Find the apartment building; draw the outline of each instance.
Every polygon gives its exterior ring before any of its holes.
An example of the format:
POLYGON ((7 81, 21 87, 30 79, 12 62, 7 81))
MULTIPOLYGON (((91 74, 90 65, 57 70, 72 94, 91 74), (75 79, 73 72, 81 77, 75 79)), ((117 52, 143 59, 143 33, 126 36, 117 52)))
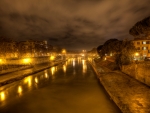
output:
POLYGON ((146 57, 150 57, 150 39, 134 39, 133 42, 134 45, 137 50, 138 54, 139 52, 139 56, 142 60, 143 59, 146 57))

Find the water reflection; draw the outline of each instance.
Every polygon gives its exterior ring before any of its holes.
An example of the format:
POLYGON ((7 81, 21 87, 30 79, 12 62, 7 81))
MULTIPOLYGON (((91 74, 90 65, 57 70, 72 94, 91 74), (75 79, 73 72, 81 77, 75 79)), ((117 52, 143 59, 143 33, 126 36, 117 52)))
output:
MULTIPOLYGON (((6 105, 6 109, 7 108, 12 111, 10 112, 15 112, 14 107, 19 106, 16 110, 22 110, 22 106, 28 107, 32 107, 29 109, 25 109, 24 113, 27 110, 32 110, 36 113, 37 109, 35 111, 35 106, 40 106, 46 108, 45 111, 48 110, 50 112, 54 113, 53 109, 59 109, 58 113, 59 112, 63 111, 67 113, 71 112, 70 110, 77 112, 85 112, 85 109, 87 109, 86 113, 92 113, 91 112, 95 113, 96 110, 100 110, 99 106, 102 104, 98 102, 102 101, 103 103, 103 99, 105 99, 99 91, 99 86, 97 86, 97 83, 93 82, 88 82, 92 80, 96 80, 92 78, 88 78, 87 69, 87 65, 86 60, 77 59, 77 58, 69 62, 65 63, 62 65, 53 67, 35 74, 27 77, 22 80, 15 82, 14 83, 7 86, 8 85, 2 87, 0 94, 0 105, 6 105), (9 102, 12 102, 16 100, 20 100, 18 102, 14 103, 13 104, 13 108, 9 107, 9 102), (36 98, 32 98, 31 94, 36 94, 36 98), (87 73, 83 76, 87 75, 86 78, 82 77, 83 73, 87 73), (87 112, 89 110, 86 108, 90 108, 91 106, 92 110, 93 111, 91 111, 87 112), (68 105, 72 107, 68 112, 68 105), (42 106, 41 106, 40 102, 44 103, 46 103, 42 106), (40 93, 37 94, 38 93, 34 90, 37 90, 37 88, 40 93), (73 64, 76 65, 76 68, 73 68, 73 64), (42 96, 45 98, 38 98, 39 96, 40 97, 42 96), (63 104, 63 103, 65 99, 66 104, 63 104), (34 99, 36 99, 37 103, 36 104, 34 99), (95 110, 95 105, 98 105, 95 110), (85 101, 81 102, 81 99, 85 101), (63 75, 64 73, 65 77, 61 75, 63 75), (80 107, 77 109, 78 105, 80 107), (33 90, 28 90, 31 89, 33 90), (77 94, 79 95, 74 95, 77 94), (96 100, 99 99, 98 101, 96 100), (89 103, 91 104, 86 104, 89 103), (59 106, 62 105, 64 106, 59 106)), ((43 111, 38 111, 38 112, 42 112, 43 111)), ((15 111, 17 112, 21 112, 19 111, 15 111)))
POLYGON ((1 92, 0 93, 0 100, 3 101, 5 100, 5 92, 3 91, 1 92))
POLYGON ((75 67, 75 59, 73 57, 73 67, 75 67))
POLYGON ((39 78, 35 77, 35 83, 38 83, 38 79, 39 78))
POLYGON ((65 74, 66 72, 66 65, 63 65, 63 70, 65 74))
POLYGON ((22 95, 22 86, 18 86, 18 91, 17 91, 20 96, 22 95))
POLYGON ((52 67, 51 70, 52 75, 54 75, 55 71, 55 67, 52 67))
POLYGON ((88 72, 87 71, 87 67, 86 60, 82 60, 83 72, 84 73, 88 72))
POLYGON ((25 78, 24 81, 25 84, 28 84, 29 89, 30 88, 32 84, 32 78, 34 77, 31 76, 29 76, 25 78))
POLYGON ((48 75, 46 71, 45 74, 45 78, 48 78, 48 75))

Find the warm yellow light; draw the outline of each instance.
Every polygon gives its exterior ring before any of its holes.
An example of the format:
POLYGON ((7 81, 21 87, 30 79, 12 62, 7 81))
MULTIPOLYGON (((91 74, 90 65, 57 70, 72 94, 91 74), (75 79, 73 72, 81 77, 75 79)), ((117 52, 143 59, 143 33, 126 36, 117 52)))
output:
POLYGON ((45 78, 48 78, 48 74, 46 72, 45 74, 45 78))
POLYGON ((64 48, 62 51, 63 54, 66 54, 66 50, 64 48))
POLYGON ((139 53, 137 52, 136 51, 135 56, 139 56, 139 53))
POLYGON ((22 93, 22 87, 20 86, 18 86, 18 92, 20 96, 22 93))
POLYGON ((55 58, 56 57, 52 56, 51 55, 50 60, 54 60, 55 58))
POLYGON ((63 71, 66 72, 66 65, 63 65, 63 71))
POLYGON ((52 75, 53 75, 55 71, 55 67, 52 67, 51 70, 52 75))
POLYGON ((30 77, 26 77, 24 80, 24 83, 27 83, 29 88, 32 84, 32 76, 28 76, 30 77))
POLYGON ((5 100, 5 94, 6 93, 2 92, 0 94, 1 101, 5 100))
POLYGON ((82 56, 85 56, 83 53, 82 56))
POLYGON ((31 59, 29 58, 25 58, 24 60, 23 58, 23 63, 25 63, 26 64, 31 62, 31 59))
POLYGON ((1 60, 0 58, 0 64, 4 63, 3 62, 2 58, 1 60))
POLYGON ((83 73, 86 73, 87 69, 86 61, 84 60, 82 60, 83 69, 83 73))
POLYGON ((35 81, 37 84, 38 82, 38 78, 36 76, 35 81))

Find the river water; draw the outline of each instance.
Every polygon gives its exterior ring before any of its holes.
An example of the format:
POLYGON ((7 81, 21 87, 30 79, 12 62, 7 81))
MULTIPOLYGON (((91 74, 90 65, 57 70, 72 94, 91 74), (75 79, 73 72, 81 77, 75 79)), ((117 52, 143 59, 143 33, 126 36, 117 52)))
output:
POLYGON ((91 67, 86 60, 72 58, 62 64, 59 65, 27 77, 22 80, 0 87, 0 113, 120 113, 119 109, 110 98, 96 77, 96 76, 91 67))

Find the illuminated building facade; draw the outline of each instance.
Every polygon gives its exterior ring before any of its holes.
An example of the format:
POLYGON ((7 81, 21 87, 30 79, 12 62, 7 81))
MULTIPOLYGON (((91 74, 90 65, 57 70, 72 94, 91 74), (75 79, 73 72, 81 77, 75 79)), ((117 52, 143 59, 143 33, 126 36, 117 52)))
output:
POLYGON ((150 39, 134 39, 133 42, 134 45, 141 58, 150 57, 150 39))

